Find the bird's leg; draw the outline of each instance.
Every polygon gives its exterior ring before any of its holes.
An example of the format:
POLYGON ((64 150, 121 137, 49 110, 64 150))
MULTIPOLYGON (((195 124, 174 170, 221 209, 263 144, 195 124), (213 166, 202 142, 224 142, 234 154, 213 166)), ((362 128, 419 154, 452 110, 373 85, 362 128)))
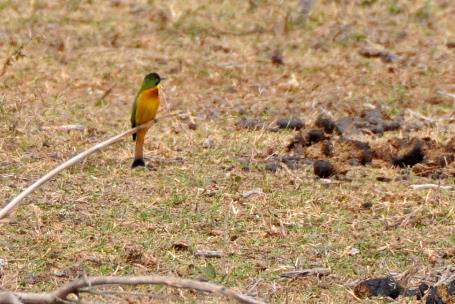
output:
POLYGON ((142 129, 144 130, 139 130, 136 134, 136 140, 135 151, 134 160, 132 164, 132 168, 134 168, 140 166, 145 167, 145 163, 143 157, 143 148, 145 137, 147 130, 148 129, 142 129))

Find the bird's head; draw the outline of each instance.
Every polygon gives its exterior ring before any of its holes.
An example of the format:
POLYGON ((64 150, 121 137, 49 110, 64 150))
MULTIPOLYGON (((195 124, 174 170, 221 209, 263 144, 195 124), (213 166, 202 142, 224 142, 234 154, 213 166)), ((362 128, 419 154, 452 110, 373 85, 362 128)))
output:
POLYGON ((159 86, 160 82, 166 78, 164 78, 160 77, 157 73, 153 72, 154 73, 149 73, 149 74, 145 76, 141 87, 141 90, 146 90, 154 88, 159 86))

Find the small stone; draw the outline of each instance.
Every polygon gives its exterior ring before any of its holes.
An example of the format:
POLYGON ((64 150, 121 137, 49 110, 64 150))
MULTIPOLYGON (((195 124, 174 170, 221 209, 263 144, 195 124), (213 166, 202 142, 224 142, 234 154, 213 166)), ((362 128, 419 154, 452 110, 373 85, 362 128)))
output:
POLYGON ((214 145, 214 141, 212 139, 208 138, 207 138, 203 140, 202 144, 203 148, 207 148, 205 149, 212 148, 214 145))
POLYGON ((371 125, 369 129, 371 129, 369 130, 375 134, 379 134, 382 135, 384 133, 384 129, 383 125, 379 124, 377 125, 371 125))
POLYGON ((66 274, 64 272, 60 271, 54 271, 53 274, 54 276, 59 277, 66 277, 66 274))
POLYGON ((0 269, 5 268, 8 264, 7 260, 6 260, 2 258, 0 258, 0 269))
POLYGON ((349 255, 352 256, 354 256, 360 253, 360 250, 358 248, 352 247, 350 251, 349 250, 349 255))
POLYGON ((253 195, 259 195, 263 194, 263 193, 262 189, 258 188, 254 188, 254 189, 247 191, 241 193, 242 197, 246 198, 253 195))
POLYGON ((345 133, 348 129, 352 128, 353 120, 351 117, 345 117, 338 119, 335 123, 335 127, 338 133, 341 134, 345 133))
POLYGON ((328 186, 332 184, 332 180, 325 178, 321 178, 320 181, 322 184, 328 186))
POLYGON ((381 60, 385 63, 390 63, 398 61, 398 57, 397 56, 393 54, 388 52, 384 52, 381 56, 381 60))

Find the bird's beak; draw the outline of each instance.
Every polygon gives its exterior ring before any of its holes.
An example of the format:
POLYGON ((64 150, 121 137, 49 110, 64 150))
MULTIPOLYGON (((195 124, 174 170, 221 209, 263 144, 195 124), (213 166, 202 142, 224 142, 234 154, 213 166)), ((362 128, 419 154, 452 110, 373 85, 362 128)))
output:
POLYGON ((160 77, 160 80, 167 80, 169 78, 165 77, 160 77))

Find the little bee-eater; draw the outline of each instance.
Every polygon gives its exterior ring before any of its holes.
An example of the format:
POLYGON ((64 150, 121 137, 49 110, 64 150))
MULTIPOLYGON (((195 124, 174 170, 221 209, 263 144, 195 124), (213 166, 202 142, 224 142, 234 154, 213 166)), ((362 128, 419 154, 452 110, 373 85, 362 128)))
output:
MULTIPOLYGON (((164 78, 162 78, 156 73, 151 73, 146 75, 143 81, 139 91, 133 103, 131 119, 132 128, 148 122, 154 119, 158 110, 160 103, 159 93, 160 83, 164 78)), ((143 155, 143 147, 145 136, 149 128, 145 128, 132 135, 134 141, 136 141, 134 159, 132 164, 132 168, 140 166, 145 166, 143 155)))

